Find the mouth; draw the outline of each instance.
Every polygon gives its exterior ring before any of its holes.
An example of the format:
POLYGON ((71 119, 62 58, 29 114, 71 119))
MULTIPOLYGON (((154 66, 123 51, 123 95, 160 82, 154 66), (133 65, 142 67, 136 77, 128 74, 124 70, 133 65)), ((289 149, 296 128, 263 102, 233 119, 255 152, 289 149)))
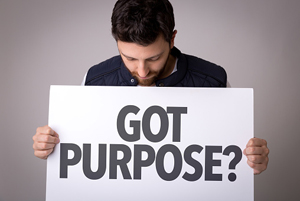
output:
POLYGON ((147 75, 143 77, 143 76, 138 75, 140 74, 136 74, 138 78, 142 80, 146 80, 151 79, 155 77, 155 74, 151 73, 148 73, 147 75))
POLYGON ((143 80, 147 79, 151 78, 147 76, 145 77, 138 76, 139 78, 143 80))

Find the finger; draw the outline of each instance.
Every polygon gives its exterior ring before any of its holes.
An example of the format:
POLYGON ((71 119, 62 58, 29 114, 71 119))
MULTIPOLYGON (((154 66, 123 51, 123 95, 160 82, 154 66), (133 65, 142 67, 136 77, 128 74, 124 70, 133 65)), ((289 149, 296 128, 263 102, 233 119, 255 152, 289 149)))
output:
POLYGON ((33 136, 33 140, 36 142, 39 142, 52 143, 56 144, 60 142, 58 141, 60 141, 58 137, 55 137, 51 135, 44 134, 41 134, 33 136))
POLYGON ((54 136, 59 137, 57 133, 50 127, 47 125, 46 126, 40 127, 37 128, 36 132, 37 136, 39 134, 45 134, 54 136))
POLYGON ((59 135, 53 130, 52 129, 53 133, 52 136, 59 138, 59 135))
POLYGON ((35 156, 42 159, 47 159, 48 156, 51 152, 52 154, 53 149, 48 149, 50 150, 45 150, 39 151, 35 150, 34 153, 35 156))
POLYGON ((269 152, 269 149, 266 147, 247 147, 244 151, 244 153, 246 156, 251 155, 257 155, 268 156, 269 152))
POLYGON ((258 155, 248 155, 247 157, 249 161, 256 164, 260 164, 267 163, 268 159, 266 156, 258 155))
POLYGON ((56 144, 50 143, 39 143, 37 142, 33 144, 33 149, 37 151, 39 151, 53 149, 56 144))
POLYGON ((263 163, 264 164, 260 164, 252 163, 252 162, 248 160, 247 162, 250 167, 253 168, 254 173, 255 175, 259 174, 265 170, 266 170, 267 166, 267 164, 263 163))
POLYGON ((245 150, 246 155, 260 155, 264 153, 264 149, 261 147, 247 147, 245 150))
POLYGON ((249 140, 246 146, 247 147, 254 147, 267 146, 267 141, 263 139, 257 138, 253 138, 249 140))

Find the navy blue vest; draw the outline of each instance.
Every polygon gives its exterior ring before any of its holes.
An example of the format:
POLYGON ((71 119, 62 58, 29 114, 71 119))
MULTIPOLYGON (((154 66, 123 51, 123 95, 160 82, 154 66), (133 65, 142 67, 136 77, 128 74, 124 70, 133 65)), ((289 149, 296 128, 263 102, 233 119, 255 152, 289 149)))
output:
MULTIPOLYGON (((225 70, 219 66, 194 56, 183 54, 175 47, 171 50, 171 54, 178 58, 177 71, 165 78, 156 81, 156 86, 165 86, 188 87, 226 87, 227 77, 225 70)), ((87 74, 85 85, 108 86, 135 86, 138 84, 136 80, 125 66, 122 60, 121 56, 115 56, 90 68, 87 74)))

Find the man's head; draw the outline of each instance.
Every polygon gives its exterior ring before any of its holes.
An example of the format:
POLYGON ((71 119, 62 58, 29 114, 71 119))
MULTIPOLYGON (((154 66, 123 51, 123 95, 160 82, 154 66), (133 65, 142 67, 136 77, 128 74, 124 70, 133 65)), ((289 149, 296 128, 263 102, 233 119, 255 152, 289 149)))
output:
POLYGON ((116 41, 131 42, 141 45, 146 46, 153 43, 157 38, 162 33, 166 41, 170 43, 175 25, 173 10, 172 6, 168 0, 118 0, 115 5, 112 15, 111 19, 112 25, 112 34, 116 41))
MULTIPOLYGON (((117 43, 120 54, 125 65, 130 72, 131 72, 132 76, 136 78, 140 86, 150 86, 154 85, 156 80, 164 78, 171 74, 175 64, 176 59, 170 55, 170 50, 174 44, 174 39, 171 39, 171 46, 165 39, 161 33, 154 42, 147 46, 143 46, 132 42, 124 42, 119 40, 117 43)), ((175 37, 176 32, 175 30, 174 37, 175 37)))
POLYGON ((112 16, 112 34, 117 43, 120 54, 126 67, 138 81, 139 85, 146 86, 154 85, 156 80, 166 77, 171 73, 174 67, 176 59, 169 54, 174 45, 174 39, 177 32, 174 28, 175 25, 172 5, 166 0, 119 0, 115 5, 112 16))

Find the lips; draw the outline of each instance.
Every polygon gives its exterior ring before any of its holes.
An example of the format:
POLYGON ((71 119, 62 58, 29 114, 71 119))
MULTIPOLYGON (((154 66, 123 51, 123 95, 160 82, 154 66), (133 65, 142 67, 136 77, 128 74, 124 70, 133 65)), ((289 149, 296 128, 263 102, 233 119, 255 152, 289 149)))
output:
POLYGON ((148 79, 152 77, 147 76, 145 77, 137 76, 141 79, 148 79))

